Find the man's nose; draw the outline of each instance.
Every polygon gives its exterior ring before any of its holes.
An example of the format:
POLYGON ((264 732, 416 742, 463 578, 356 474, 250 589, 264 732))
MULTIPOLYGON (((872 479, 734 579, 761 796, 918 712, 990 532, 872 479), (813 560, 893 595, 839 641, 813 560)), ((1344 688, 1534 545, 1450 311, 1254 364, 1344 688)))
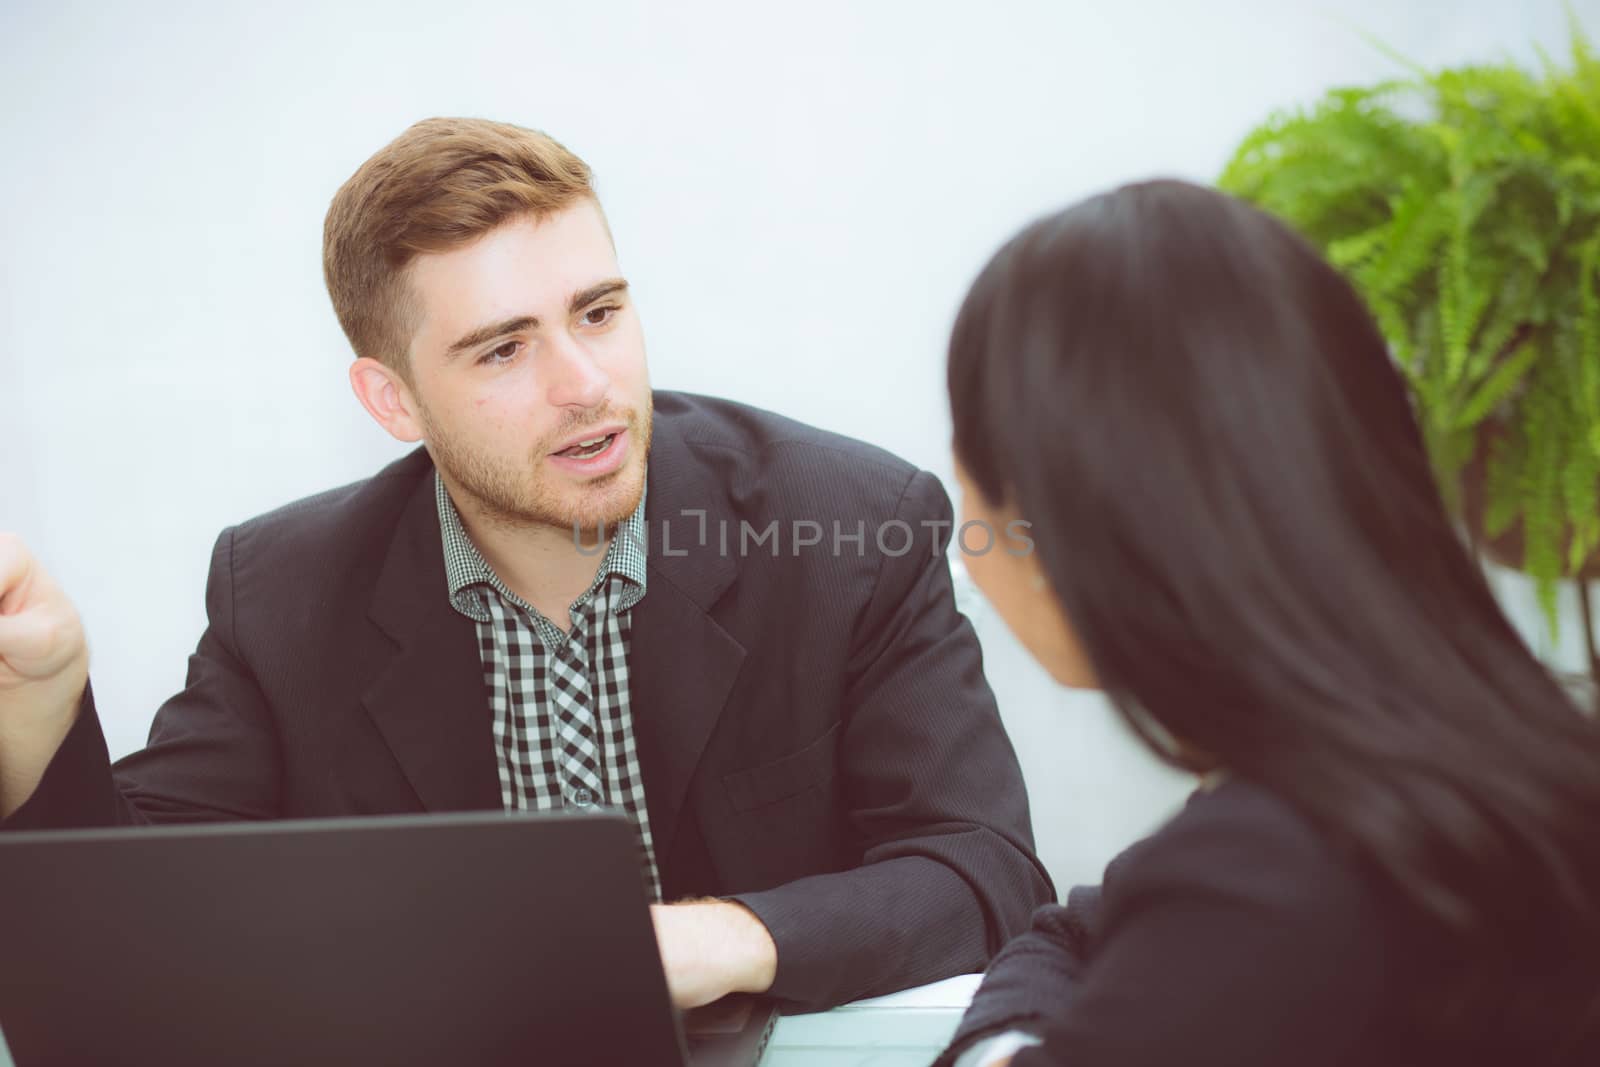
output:
POLYGON ((586 347, 570 336, 563 336, 557 339, 550 352, 547 381, 549 401, 556 406, 595 407, 604 399, 610 384, 609 377, 586 347))

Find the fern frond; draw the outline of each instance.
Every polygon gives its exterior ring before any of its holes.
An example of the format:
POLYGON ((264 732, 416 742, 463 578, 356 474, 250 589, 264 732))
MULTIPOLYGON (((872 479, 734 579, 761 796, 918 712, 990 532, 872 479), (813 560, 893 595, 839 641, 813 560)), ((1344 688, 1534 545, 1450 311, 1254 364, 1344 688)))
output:
POLYGON ((1527 571, 1535 577, 1552 628, 1555 584, 1600 542, 1600 61, 1574 15, 1570 59, 1564 67, 1548 58, 1530 72, 1509 61, 1409 73, 1377 85, 1336 89, 1309 107, 1276 114, 1245 137, 1223 175, 1221 186, 1281 216, 1316 244, 1358 289, 1405 377, 1434 467, 1450 500, 1462 468, 1486 446, 1484 529, 1493 537, 1521 524, 1527 571))
POLYGON ((1498 404, 1509 396, 1513 389, 1521 385, 1528 370, 1541 355, 1538 345, 1526 340, 1489 375, 1477 387, 1449 423, 1453 429, 1462 430, 1475 426, 1498 404))

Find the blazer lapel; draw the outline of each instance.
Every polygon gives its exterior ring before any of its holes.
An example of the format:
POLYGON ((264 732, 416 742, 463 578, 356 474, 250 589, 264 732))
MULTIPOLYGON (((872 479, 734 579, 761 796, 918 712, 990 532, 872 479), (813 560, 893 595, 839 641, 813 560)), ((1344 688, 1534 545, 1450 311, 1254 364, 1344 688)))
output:
POLYGON ((432 464, 405 506, 375 588, 368 618, 392 641, 370 664, 373 680, 363 695, 363 703, 427 811, 494 809, 502 807, 493 744, 492 715, 483 681, 475 624, 449 604, 435 496, 432 464))
POLYGON ((719 552, 715 535, 698 544, 701 530, 716 528, 727 512, 719 504, 726 492, 704 472, 670 420, 658 417, 653 435, 646 514, 648 531, 648 582, 645 596, 633 609, 629 657, 630 708, 645 786, 652 836, 658 858, 668 856, 692 776, 744 661, 745 648, 712 618, 708 611, 738 575, 736 561, 719 552), (697 514, 685 515, 684 511, 705 513, 706 527, 697 514))
MULTIPOLYGON (((647 592, 633 609, 629 661, 630 704, 657 856, 667 856, 691 779, 744 661, 745 648, 710 616, 710 608, 737 577, 736 560, 720 553, 714 536, 699 545, 700 518, 692 513, 703 510, 710 530, 726 517, 725 489, 703 470, 669 418, 656 419, 649 468, 647 592)), ((369 617, 393 644, 376 657, 363 702, 426 809, 442 811, 501 807, 492 723, 473 624, 449 605, 430 464, 405 508, 376 585, 369 617)))

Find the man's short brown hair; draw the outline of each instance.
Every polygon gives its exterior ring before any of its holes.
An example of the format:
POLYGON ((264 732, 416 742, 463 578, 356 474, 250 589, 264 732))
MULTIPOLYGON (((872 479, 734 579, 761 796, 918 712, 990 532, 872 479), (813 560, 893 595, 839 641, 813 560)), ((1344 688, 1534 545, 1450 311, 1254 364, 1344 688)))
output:
POLYGON ((594 196, 590 167, 559 143, 539 131, 483 119, 433 118, 418 122, 367 160, 335 194, 324 222, 324 277, 337 317, 357 356, 373 357, 409 379, 408 345, 421 315, 407 287, 406 268, 418 254, 441 252, 463 245, 515 217, 528 214, 539 218, 594 196))

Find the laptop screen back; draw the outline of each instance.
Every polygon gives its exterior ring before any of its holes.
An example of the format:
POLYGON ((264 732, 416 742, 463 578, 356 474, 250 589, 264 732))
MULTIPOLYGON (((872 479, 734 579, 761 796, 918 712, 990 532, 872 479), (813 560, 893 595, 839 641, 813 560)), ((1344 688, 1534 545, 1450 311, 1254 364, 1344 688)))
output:
POLYGON ((569 1063, 682 1063, 683 1046, 657 957, 633 828, 611 815, 509 815, 489 814, 0 835, 0 1024, 19 1067, 71 1064, 251 1065, 380 1063, 402 1065, 569 1063))

